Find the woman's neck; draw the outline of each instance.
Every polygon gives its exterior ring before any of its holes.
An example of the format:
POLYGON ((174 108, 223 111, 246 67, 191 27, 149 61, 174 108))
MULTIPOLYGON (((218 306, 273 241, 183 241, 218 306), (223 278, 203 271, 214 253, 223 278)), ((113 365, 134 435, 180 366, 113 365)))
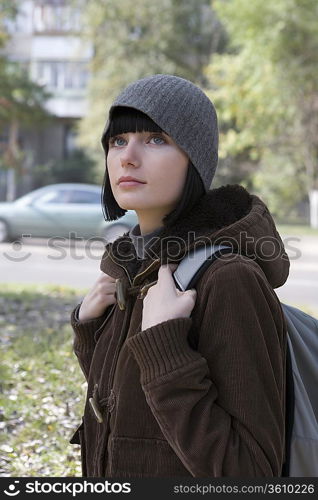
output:
POLYGON ((162 218, 161 216, 155 217, 140 217, 137 213, 138 217, 138 221, 140 229, 140 234, 143 235, 151 233, 163 227, 162 218))

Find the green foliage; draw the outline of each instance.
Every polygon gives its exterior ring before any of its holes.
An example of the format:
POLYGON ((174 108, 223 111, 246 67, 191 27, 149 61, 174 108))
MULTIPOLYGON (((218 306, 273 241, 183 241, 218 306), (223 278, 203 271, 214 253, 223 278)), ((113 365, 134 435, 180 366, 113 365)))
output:
POLYGON ((274 154, 269 151, 263 156, 253 177, 253 188, 256 193, 261 193, 263 201, 270 207, 272 215, 282 220, 297 219, 297 212, 296 207, 299 202, 303 201, 306 190, 306 176, 304 170, 300 167, 297 169, 293 162, 293 159, 286 156, 274 154), (296 177, 296 183, 290 180, 296 177))
POLYGON ((85 397, 86 383, 72 350, 73 333, 69 323, 70 312, 79 301, 79 291, 57 286, 22 286, 2 285, 0 295, 1 359, 0 380, 0 426, 1 430, 0 447, 1 455, 0 466, 3 474, 9 476, 81 476, 80 457, 79 446, 69 445, 69 440, 81 420, 85 397))
POLYGON ((17 120, 27 126, 41 123, 41 126, 45 125, 45 122, 49 123, 51 119, 50 115, 44 108, 44 103, 51 95, 42 87, 32 81, 29 76, 28 72, 28 68, 17 62, 7 60, 4 58, 0 58, 1 91, 0 104, 0 122, 5 124, 15 120, 17 120))
POLYGON ((8 38, 8 35, 6 25, 7 20, 14 19, 17 13, 18 0, 0 0, 0 48, 4 46, 8 38))
MULTIPOLYGON (((49 120, 49 114, 43 109, 43 102, 51 96, 43 87, 36 84, 30 79, 28 71, 28 66, 16 61, 10 60, 5 55, 0 55, 0 74, 1 78, 0 89, 0 123, 5 124, 17 119, 22 124, 27 125, 41 122, 43 125, 43 120, 49 120)), ((16 0, 0 0, 0 47, 4 46, 10 37, 6 25, 7 21, 12 21, 17 14, 19 2, 16 0)))
POLYGON ((318 3, 314 0, 269 0, 265 2, 258 0, 216 0, 213 4, 229 35, 230 53, 215 56, 206 70, 207 78, 214 84, 210 94, 219 112, 220 122, 220 157, 225 161, 229 158, 236 158, 236 170, 242 172, 243 181, 252 182, 253 190, 270 201, 270 208, 279 213, 289 213, 292 206, 318 184, 318 116, 317 112, 318 94, 317 90, 318 72, 318 25, 316 21, 318 13, 318 3), (247 161, 255 165, 246 179, 244 168, 247 161))
POLYGON ((102 177, 101 172, 97 171, 96 164, 94 160, 84 151, 80 150, 75 150, 69 157, 63 160, 52 160, 45 164, 35 166, 32 171, 33 189, 49 184, 64 182, 76 182, 94 184, 100 185, 102 181, 102 177))
MULTIPOLYGON (((3 148, 3 153, 0 159, 0 168, 11 168, 18 169, 22 164, 25 155, 21 150, 18 140, 21 124, 25 127, 44 126, 55 119, 46 110, 44 106, 45 102, 51 95, 42 87, 32 81, 29 75, 29 69, 28 64, 11 60, 4 55, 0 53, 0 126, 8 129, 8 138, 7 143, 3 148)), ((0 0, 0 47, 4 47, 10 38, 6 27, 7 20, 13 20, 17 13, 18 1, 0 0)))
POLYGON ((216 0, 214 6, 230 34, 231 42, 234 47, 247 48, 251 54, 253 52, 259 57, 269 60, 278 65, 281 77, 288 82, 288 77, 293 77, 289 84, 296 87, 305 85, 313 89, 313 80, 317 75, 316 69, 318 62, 318 29, 317 25, 318 11, 318 3, 314 0, 269 0, 265 2, 261 0, 234 0, 230 1, 216 0))

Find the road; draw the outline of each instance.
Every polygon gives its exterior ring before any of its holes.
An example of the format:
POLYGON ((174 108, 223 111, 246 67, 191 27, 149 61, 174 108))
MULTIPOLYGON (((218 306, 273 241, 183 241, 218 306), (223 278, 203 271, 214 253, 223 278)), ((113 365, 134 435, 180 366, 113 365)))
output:
MULTIPOLYGON (((10 243, 0 244, 0 283, 24 283, 44 283, 66 285, 78 288, 90 288, 100 273, 99 265, 105 246, 100 242, 90 240, 77 242, 73 245, 67 240, 62 241, 58 240, 53 244, 50 240, 28 239, 20 243, 8 244, 10 243)), ((290 274, 286 284, 275 290, 281 301, 300 307, 307 307, 318 316, 318 237, 308 236, 295 237, 295 236, 281 235, 291 262, 290 274)))
POLYGON ((307 307, 318 317, 318 236, 302 236, 298 237, 292 236, 282 235, 285 247, 290 260, 290 272, 287 282, 281 287, 275 290, 281 301, 301 308, 307 307))

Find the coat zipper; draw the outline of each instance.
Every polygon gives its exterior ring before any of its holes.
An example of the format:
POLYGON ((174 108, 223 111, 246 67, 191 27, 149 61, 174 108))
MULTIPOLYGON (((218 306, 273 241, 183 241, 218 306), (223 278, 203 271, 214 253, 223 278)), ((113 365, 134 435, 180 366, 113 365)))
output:
POLYGON ((150 264, 144 271, 136 275, 133 279, 133 281, 132 282, 129 274, 127 270, 124 266, 122 266, 116 262, 115 262, 110 253, 109 252, 109 257, 115 265, 116 265, 122 268, 125 272, 127 276, 131 287, 136 285, 135 284, 136 280, 142 276, 149 273, 150 270, 152 270, 152 268, 156 268, 160 262, 160 259, 157 259, 150 264))
POLYGON ((109 257, 115 265, 116 265, 122 268, 125 272, 128 278, 130 285, 131 286, 132 286, 132 282, 129 274, 127 270, 124 266, 122 266, 113 260, 113 258, 112 258, 110 253, 109 252, 109 257))
POLYGON ((133 280, 132 286, 135 286, 135 281, 136 283, 137 278, 141 277, 144 275, 149 273, 152 268, 156 268, 160 262, 160 259, 157 259, 151 263, 144 271, 136 275, 133 280))

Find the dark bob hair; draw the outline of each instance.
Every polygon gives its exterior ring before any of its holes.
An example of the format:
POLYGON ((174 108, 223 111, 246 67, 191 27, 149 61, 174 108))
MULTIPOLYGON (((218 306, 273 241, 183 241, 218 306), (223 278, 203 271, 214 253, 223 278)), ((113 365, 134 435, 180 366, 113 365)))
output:
MULTIPOLYGON (((105 221, 113 221, 118 219, 124 215, 127 210, 121 208, 115 199, 112 191, 108 174, 107 165, 108 143, 110 138, 120 134, 131 132, 142 132, 146 131, 153 132, 164 132, 153 120, 143 113, 133 108, 118 106, 113 111, 109 129, 102 142, 105 153, 105 172, 103 181, 101 199, 103 213, 105 221)), ((164 225, 169 225, 173 223, 182 215, 189 211, 195 204, 205 193, 205 189, 200 176, 190 160, 189 161, 188 169, 183 194, 176 208, 164 217, 163 221, 164 225)))

